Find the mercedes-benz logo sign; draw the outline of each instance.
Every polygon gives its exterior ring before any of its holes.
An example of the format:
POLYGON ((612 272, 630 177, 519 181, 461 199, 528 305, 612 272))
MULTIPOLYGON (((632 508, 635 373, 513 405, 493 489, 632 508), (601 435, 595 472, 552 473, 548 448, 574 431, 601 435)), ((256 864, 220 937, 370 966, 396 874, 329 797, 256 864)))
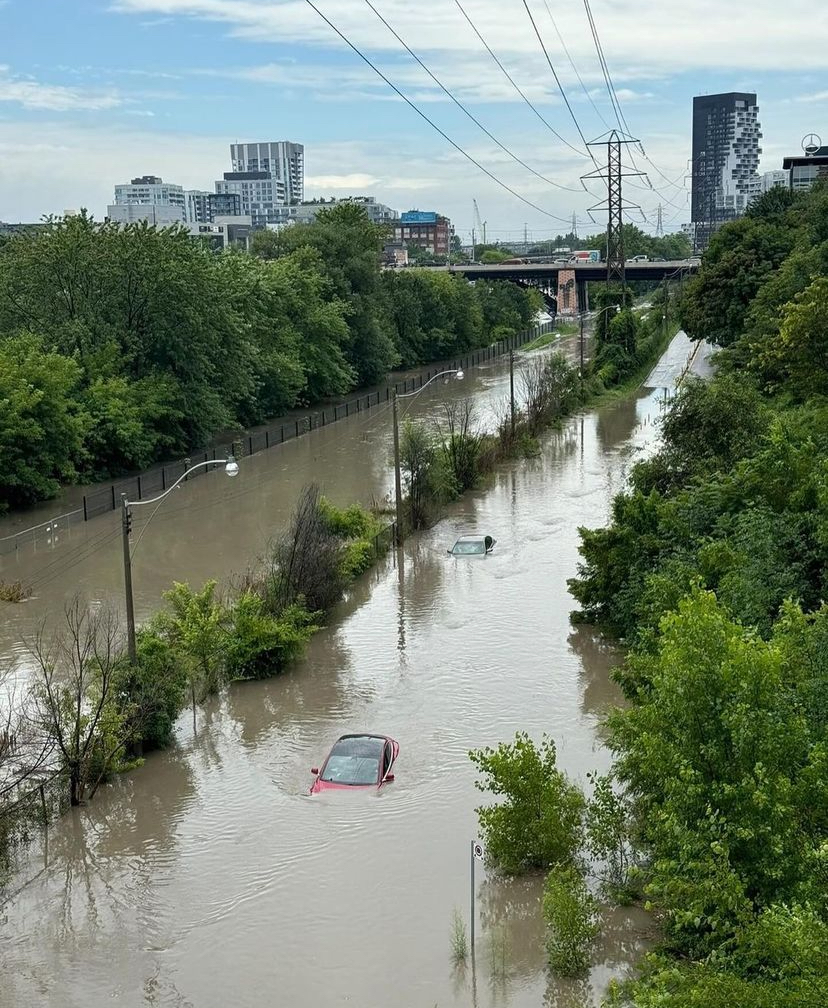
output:
POLYGON ((823 145, 820 137, 814 133, 810 133, 803 138, 801 146, 806 155, 812 155, 823 145))

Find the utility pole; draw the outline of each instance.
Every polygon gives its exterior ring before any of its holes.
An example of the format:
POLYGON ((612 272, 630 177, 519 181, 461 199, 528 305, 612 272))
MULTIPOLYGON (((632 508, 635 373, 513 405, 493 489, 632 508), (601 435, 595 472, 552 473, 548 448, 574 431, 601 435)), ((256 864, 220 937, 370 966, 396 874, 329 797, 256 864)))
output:
MULTIPOLYGON (((597 146, 607 146, 607 170, 601 168, 582 176, 582 180, 595 179, 607 180, 607 200, 589 208, 589 212, 606 209, 607 213, 607 284, 620 283, 623 289, 625 282, 625 256, 623 236, 623 219, 624 207, 622 199, 622 178, 628 176, 643 176, 645 173, 625 168, 622 162, 621 151, 624 144, 640 142, 614 129, 586 145, 590 147, 597 146)), ((627 204, 627 208, 640 209, 637 204, 627 204)))
POLYGON ((509 353, 510 375, 510 391, 511 423, 511 436, 514 440, 515 432, 515 406, 514 383, 514 351, 511 347, 509 353))
POLYGON ((524 222, 523 235, 524 246, 528 244, 527 231, 527 224, 528 223, 524 222))
POLYGON ((392 390, 393 447, 394 451, 395 485, 395 546, 401 546, 404 538, 403 525, 400 456, 398 421, 397 392, 396 386, 392 390))
POLYGON ((585 311, 580 311, 580 329, 579 352, 579 377, 581 382, 583 382, 584 374, 584 350, 585 328, 584 323, 585 311))
POLYGON ((122 492, 122 538, 127 622, 127 639, 128 655, 130 662, 135 663, 137 656, 134 609, 130 548, 130 537, 132 517, 126 494, 122 492))

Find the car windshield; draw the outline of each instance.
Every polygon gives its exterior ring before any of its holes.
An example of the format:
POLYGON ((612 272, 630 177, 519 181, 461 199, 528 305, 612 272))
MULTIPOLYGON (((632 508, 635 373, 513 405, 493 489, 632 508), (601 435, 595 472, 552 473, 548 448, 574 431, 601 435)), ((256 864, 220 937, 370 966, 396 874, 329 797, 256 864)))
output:
POLYGON ((483 539, 479 540, 460 540, 456 542, 452 550, 453 554, 483 554, 485 551, 485 545, 483 539))
POLYGON ((334 746, 321 776, 322 781, 347 785, 369 785, 378 783, 380 758, 382 752, 383 740, 378 738, 363 737, 343 738, 334 746))

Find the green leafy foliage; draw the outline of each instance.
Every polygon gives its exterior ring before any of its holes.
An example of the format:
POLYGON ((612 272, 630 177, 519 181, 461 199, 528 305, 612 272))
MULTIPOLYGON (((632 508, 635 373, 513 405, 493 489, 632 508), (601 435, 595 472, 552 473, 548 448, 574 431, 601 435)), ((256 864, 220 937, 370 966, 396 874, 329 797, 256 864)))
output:
POLYGON ((306 643, 319 627, 315 616, 302 606, 294 604, 286 607, 274 617, 269 613, 261 596, 249 590, 242 593, 235 602, 230 613, 228 630, 229 636, 226 648, 226 665, 228 677, 235 678, 262 679, 278 674, 302 654, 306 643))
POLYGON ((536 745, 526 733, 518 732, 512 743, 502 743, 495 749, 488 747, 470 752, 470 758, 482 776, 476 783, 477 789, 503 798, 501 803, 476 809, 488 857, 505 874, 513 875, 532 870, 548 870, 550 866, 573 861, 580 844, 583 824, 584 800, 581 793, 557 767, 555 743, 546 736, 536 745))
POLYGON ((3 461, 0 477, 0 509, 32 503, 56 493, 62 480, 70 479, 75 475, 74 462, 79 455, 82 435, 82 422, 78 415, 75 392, 81 372, 74 360, 44 349, 43 341, 29 332, 0 342, 0 451, 3 461))
POLYGON ((99 224, 85 213, 51 220, 41 229, 14 236, 0 245, 0 438, 6 461, 0 489, 0 507, 20 506, 55 495, 61 483, 116 476, 207 443, 217 432, 257 423, 292 408, 345 394, 359 384, 378 382, 392 366, 450 357, 489 342, 493 328, 525 329, 538 305, 537 294, 505 282, 485 288, 444 273, 380 270, 379 252, 385 233, 355 204, 324 208, 314 223, 254 237, 255 256, 236 250, 215 252, 179 227, 160 229, 143 224, 99 224))
POLYGON ((589 964, 590 947, 599 930, 597 922, 597 902, 589 891, 582 873, 572 864, 553 866, 545 880, 542 902, 542 911, 547 930, 546 946, 550 965, 553 971, 564 976, 575 975, 585 970, 589 964))

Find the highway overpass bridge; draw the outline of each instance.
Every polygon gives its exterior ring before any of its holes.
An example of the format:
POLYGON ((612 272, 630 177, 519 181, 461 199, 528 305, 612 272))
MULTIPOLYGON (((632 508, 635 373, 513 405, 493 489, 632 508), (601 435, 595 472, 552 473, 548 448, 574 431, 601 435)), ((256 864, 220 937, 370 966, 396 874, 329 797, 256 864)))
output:
MULTIPOLYGON (((448 266, 450 272, 460 274, 471 280, 495 279, 512 281, 521 285, 537 287, 545 296, 556 303, 558 313, 562 315, 572 314, 589 309, 586 283, 606 280, 606 263, 580 263, 553 262, 549 263, 515 263, 491 265, 475 264, 448 266)), ((626 280, 631 281, 647 281, 680 280, 696 272, 700 263, 697 259, 657 262, 628 261, 625 266, 626 280)), ((430 269, 446 271, 447 267, 429 267, 430 269)))

